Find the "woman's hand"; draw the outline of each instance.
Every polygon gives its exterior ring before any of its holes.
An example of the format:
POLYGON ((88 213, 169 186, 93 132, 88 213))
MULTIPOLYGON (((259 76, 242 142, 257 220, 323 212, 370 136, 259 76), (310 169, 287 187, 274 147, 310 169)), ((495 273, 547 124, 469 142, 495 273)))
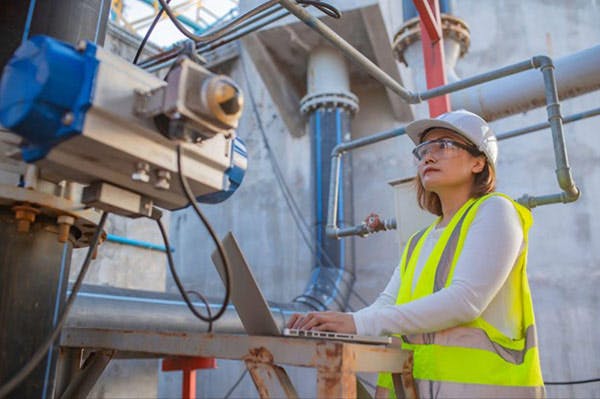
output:
POLYGON ((327 312, 312 312, 305 314, 293 314, 287 324, 288 329, 289 328, 305 330, 326 331, 345 333, 356 333, 356 328, 353 316, 350 314, 339 312, 325 311, 327 312))

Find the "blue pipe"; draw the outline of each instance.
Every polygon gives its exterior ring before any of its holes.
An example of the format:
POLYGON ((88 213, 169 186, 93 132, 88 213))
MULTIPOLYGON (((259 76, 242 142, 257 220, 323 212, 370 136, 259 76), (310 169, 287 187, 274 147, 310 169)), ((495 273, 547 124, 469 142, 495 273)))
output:
POLYGON ((316 177, 316 201, 317 209, 316 214, 317 236, 317 243, 323 247, 324 242, 321 230, 321 227, 323 223, 323 204, 322 181, 322 170, 321 157, 322 153, 321 148, 321 129, 320 112, 318 109, 315 113, 315 149, 316 169, 315 173, 316 177))
MULTIPOLYGON (((56 325, 64 298, 63 287, 62 287, 65 275, 68 271, 70 264, 70 248, 67 242, 63 246, 58 284, 56 294, 54 311, 52 323, 53 329, 56 325)), ((48 352, 46 366, 42 396, 42 399, 46 399, 48 392, 48 386, 50 382, 50 374, 54 350, 50 349, 48 352)))
MULTIPOLYGON (((156 244, 129 238, 116 235, 112 234, 107 234, 107 241, 135 247, 143 248, 151 250, 161 251, 162 252, 166 252, 166 247, 163 245, 156 244)), ((175 253, 175 248, 171 247, 170 251, 175 253)))
MULTIPOLYGON (((336 107, 336 120, 335 118, 336 126, 336 146, 342 143, 343 139, 342 134, 342 130, 341 109, 336 107)), ((342 224, 340 225, 345 226, 345 220, 344 197, 344 191, 340 185, 339 192, 339 200, 338 217, 342 224)), ((340 265, 339 263, 340 272, 336 285, 338 284, 341 279, 343 272, 345 269, 345 240, 339 240, 340 248, 340 265)), ((344 173, 343 162, 340 166, 339 174, 341 175, 344 173)))
POLYGON ((23 33, 22 42, 23 43, 28 39, 32 20, 36 2, 35 0, 31 0, 29 6, 28 12, 24 29, 23 33))

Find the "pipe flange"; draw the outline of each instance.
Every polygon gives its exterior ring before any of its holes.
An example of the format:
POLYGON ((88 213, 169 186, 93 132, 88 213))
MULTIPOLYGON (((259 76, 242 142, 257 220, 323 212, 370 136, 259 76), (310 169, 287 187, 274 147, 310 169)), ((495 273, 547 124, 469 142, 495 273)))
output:
POLYGON ((342 108, 354 115, 358 111, 359 107, 358 97, 351 93, 320 93, 316 94, 309 94, 302 98, 300 109, 302 113, 307 114, 317 109, 324 108, 342 108))
MULTIPOLYGON (((395 35, 392 44, 393 51, 399 61, 408 66, 404 56, 404 51, 416 41, 421 40, 420 23, 419 17, 415 17, 407 21, 403 24, 395 35)), ((465 21, 452 15, 442 14, 441 19, 442 31, 444 39, 452 39, 459 43, 460 47, 460 53, 459 57, 461 57, 467 52, 470 45, 470 32, 468 26, 465 21)))
MULTIPOLYGON (((14 212, 19 231, 27 232, 37 216, 42 215, 56 219, 58 240, 64 242, 65 238, 70 236, 75 249, 88 246, 100 220, 100 213, 91 209, 84 209, 83 205, 71 200, 35 190, 27 189, 10 185, 0 184, 0 207, 5 207, 14 212)), ((101 236, 106 236, 105 231, 101 236)))

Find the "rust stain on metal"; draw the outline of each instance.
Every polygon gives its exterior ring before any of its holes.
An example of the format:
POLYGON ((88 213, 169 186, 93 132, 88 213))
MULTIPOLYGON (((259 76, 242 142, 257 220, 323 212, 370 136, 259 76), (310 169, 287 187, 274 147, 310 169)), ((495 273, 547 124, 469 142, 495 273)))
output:
POLYGON ((325 343, 317 345, 315 364, 316 364, 319 370, 323 370, 328 372, 332 371, 335 372, 340 370, 343 362, 343 345, 336 343, 325 343))
POLYGON ((332 347, 327 347, 325 352, 327 357, 329 358, 331 357, 336 358, 342 355, 342 349, 341 345, 335 345, 332 347))
POLYGON ((267 348, 263 347, 256 348, 250 348, 248 355, 244 356, 244 361, 250 361, 260 363, 274 364, 274 359, 273 355, 267 348))
POLYGON ((317 377, 318 393, 319 397, 333 398, 334 397, 356 397, 356 393, 352 393, 355 389, 356 380, 352 378, 350 374, 338 372, 327 373, 319 372, 317 377))
POLYGON ((269 398, 270 394, 266 384, 260 374, 260 368, 257 364, 247 360, 245 362, 246 366, 259 393, 259 398, 269 398))
POLYGON ((340 374, 319 373, 318 378, 318 384, 322 392, 326 392, 328 397, 335 394, 339 391, 338 387, 340 383, 340 374))

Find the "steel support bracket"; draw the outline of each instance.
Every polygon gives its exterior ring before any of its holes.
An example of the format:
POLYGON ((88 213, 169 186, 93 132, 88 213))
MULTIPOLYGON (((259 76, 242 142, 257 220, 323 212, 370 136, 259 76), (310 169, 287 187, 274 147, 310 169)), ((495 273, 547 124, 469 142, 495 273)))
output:
POLYGON ((275 364, 272 353, 265 347, 251 348, 248 354, 243 359, 246 366, 258 391, 260 398, 264 399, 271 398, 298 398, 298 395, 285 370, 281 367, 275 364))

